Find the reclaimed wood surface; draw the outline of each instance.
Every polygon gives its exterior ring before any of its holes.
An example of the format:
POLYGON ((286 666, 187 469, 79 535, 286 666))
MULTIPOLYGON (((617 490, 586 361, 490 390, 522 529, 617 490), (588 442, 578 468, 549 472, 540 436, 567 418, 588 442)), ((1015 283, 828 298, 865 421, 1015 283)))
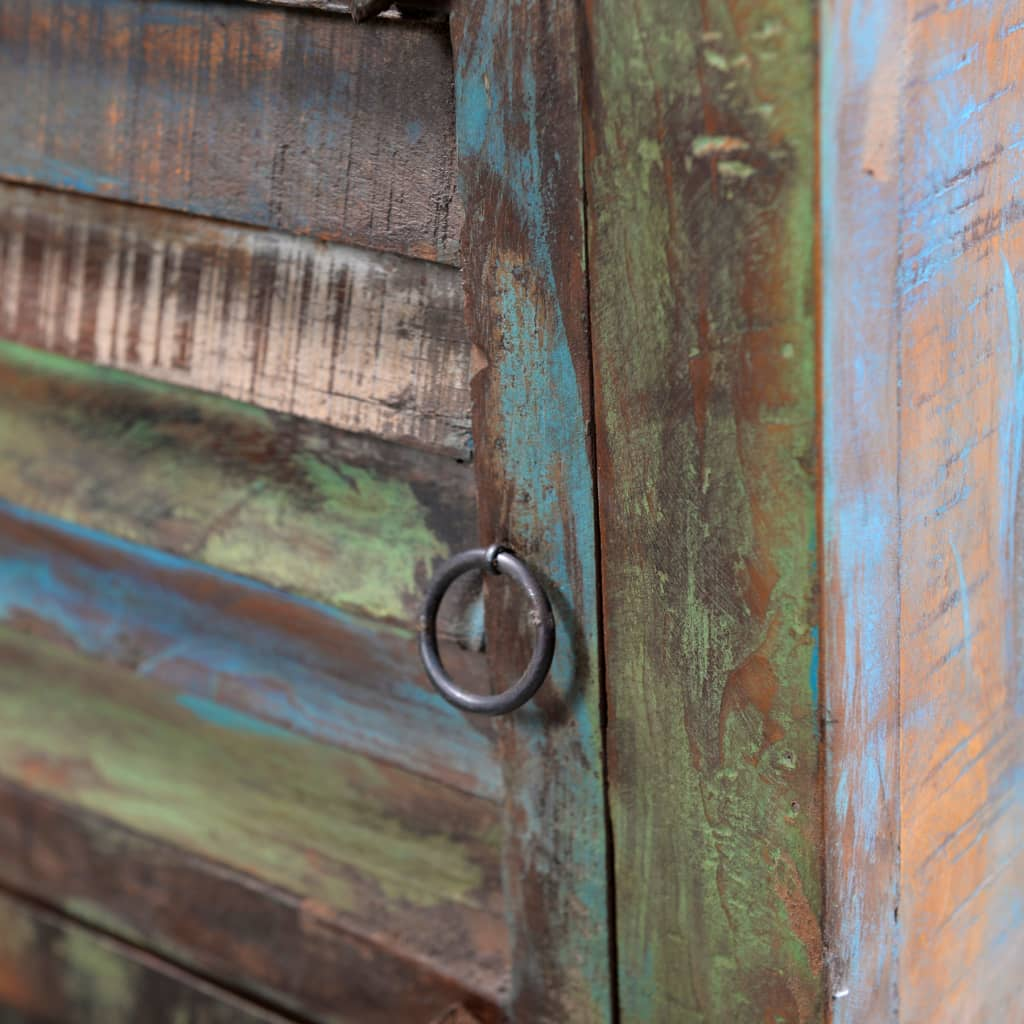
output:
POLYGON ((600 0, 587 5, 585 62, 589 251, 608 709, 608 779, 614 842, 621 1017, 630 1022, 815 1021, 823 1016, 821 831, 817 636, 814 203, 816 174, 814 4, 779 0, 632 4, 600 0))
POLYGON ((76 0, 2 0, 0 8, 0 172, 2 178, 178 210, 449 263, 457 262, 461 214, 455 191, 452 60, 445 26, 383 19, 356 25, 349 19, 247 4, 76 0))
MULTIPOLYGON (((591 440, 591 374, 587 329, 577 5, 513 0, 465 0, 453 13, 460 185, 468 215, 462 242, 469 336, 478 347, 473 392, 482 541, 507 542, 537 570, 554 604, 559 636, 551 676, 530 705, 500 722, 506 787, 505 884, 513 954, 509 1014, 516 1024, 594 1024, 613 1020, 599 647, 598 587, 591 440)), ((488 647, 495 680, 511 680, 520 672, 534 638, 508 588, 493 580, 488 601, 488 647)))
MULTIPOLYGON (((469 793, 499 801, 503 789, 492 721, 466 718, 436 695, 424 676, 414 632, 368 622, 323 606, 297 600, 240 578, 0 504, 0 621, 43 640, 122 667, 167 686, 177 700, 214 718, 241 712, 267 724, 385 761, 469 793)), ((483 688, 488 678, 483 654, 452 648, 445 651, 446 665, 461 681, 483 688)))
POLYGON ((166 962, 105 936, 99 936, 66 919, 0 892, 0 1020, 4 1024, 138 1024, 182 1024, 285 1024, 286 1018, 195 978, 166 962))
POLYGON ((385 0, 356 0, 352 3, 347 0, 248 0, 252 2, 283 7, 309 8, 330 13, 343 14, 352 14, 356 8, 363 9, 383 5, 384 9, 379 16, 387 18, 396 17, 446 19, 452 0, 400 0, 396 3, 390 3, 385 0))
POLYGON ((842 133, 826 135, 825 180, 827 319, 825 405, 836 404, 825 474, 835 530, 848 530, 844 548, 828 551, 826 600, 850 655, 868 657, 857 694, 838 686, 827 794, 838 843, 828 851, 833 876, 854 868, 863 902, 844 896, 833 907, 830 942, 839 952, 830 979, 835 1021, 890 1020, 935 1024, 1018 1020, 1024 1010, 1024 692, 1021 687, 1021 551, 1020 474, 1024 428, 1024 334, 1020 293, 1024 280, 1024 227, 1020 69, 1024 60, 1024 9, 1005 3, 941 4, 902 0, 868 16, 863 3, 835 0, 826 21, 831 72, 826 84, 827 110, 842 118, 842 133), (838 403, 841 391, 886 392, 886 406, 838 403), (883 599, 880 638, 856 617, 883 599), (860 438, 861 458, 850 465, 850 438, 860 438))
POLYGON ((47 191, 0 185, 0 338, 304 417, 350 431, 400 441, 467 460, 471 452, 468 344, 463 326, 461 281, 453 268, 191 217, 47 191))
POLYGON ((457 1000, 473 1008, 483 1024, 497 1024, 498 1018, 492 997, 473 992, 473 980, 462 976, 465 965, 456 959, 448 976, 417 957, 404 955, 381 937, 351 930, 326 908, 304 898, 297 885, 278 887, 226 869, 221 863, 127 828, 104 817, 0 779, 0 884, 67 911, 92 926, 147 949, 259 1000, 279 1006, 302 1020, 331 1024, 388 1024, 429 1021, 429 1014, 457 1000))
POLYGON ((893 120, 884 111, 896 101, 898 65, 905 13, 896 2, 870 19, 863 4, 842 2, 826 4, 822 41, 822 149, 822 251, 821 368, 823 564, 823 674, 826 733, 825 820, 827 889, 828 992, 834 1024, 898 1021, 900 802, 900 524, 899 520, 900 402, 900 190, 893 120))
MULTIPOLYGON (((293 418, 0 342, 0 500, 236 573, 378 621, 414 628, 424 587, 440 560, 476 541, 475 502, 472 470, 446 458, 347 435, 293 418)), ((482 642, 478 595, 469 587, 450 606, 443 630, 478 648, 482 642)))
MULTIPOLYGON (((378 947, 384 959, 415 960, 425 972, 445 979, 435 1013, 451 1003, 453 984, 493 1001, 507 972, 507 940, 500 880, 500 814, 493 804, 372 760, 314 743, 241 712, 211 711, 210 705, 182 698, 160 684, 4 629, 0 633, 0 778, 10 787, 110 823, 113 837, 130 835, 166 851, 143 893, 149 897, 129 920, 152 914, 157 921, 193 921, 170 943, 197 942, 195 956, 214 962, 209 946, 225 927, 204 938, 200 933, 221 898, 236 906, 238 887, 250 891, 252 934, 220 954, 219 964, 233 973, 220 979, 245 988, 252 965, 245 949, 265 945, 259 964, 280 947, 262 925, 297 912, 305 929, 330 933, 341 946, 353 935, 357 945, 378 947), (156 885, 174 878, 174 870, 207 884, 166 890, 178 907, 160 911, 156 885), (276 893, 288 894, 280 911, 266 909, 276 893)), ((72 878, 39 898, 57 899, 76 889, 87 900, 120 887, 120 881, 80 878, 78 861, 51 864, 49 874, 72 878)), ((22 860, 30 856, 36 835, 31 814, 5 817, 3 827, 22 860)), ((108 927, 128 901, 128 890, 119 899, 94 903, 94 919, 75 901, 82 919, 108 927)), ((90 863, 122 864, 114 838, 104 848, 102 830, 88 841, 90 863)), ((301 1000, 305 978, 302 960, 289 960, 276 973, 293 972, 287 989, 301 1000)), ((345 1002, 345 984, 340 978, 333 989, 340 1003, 324 1019, 360 1019, 345 1002)), ((147 879, 145 865, 128 857, 124 877, 147 879)), ((353 980, 353 1000, 370 983, 353 980)), ((399 1006, 411 996, 401 989, 393 996, 399 1006)), ((3 858, 0 873, 15 871, 3 858)))

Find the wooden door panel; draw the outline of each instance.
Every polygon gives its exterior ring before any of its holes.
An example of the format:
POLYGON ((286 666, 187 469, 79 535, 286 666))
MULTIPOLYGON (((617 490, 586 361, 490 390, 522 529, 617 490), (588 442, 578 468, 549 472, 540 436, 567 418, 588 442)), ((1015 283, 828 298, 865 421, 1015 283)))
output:
POLYGON ((704 5, 596 3, 588 24, 588 162, 590 250, 609 709, 609 789, 615 844, 622 1013, 628 1021, 809 1021, 823 1014, 820 845, 814 279, 814 78, 812 5, 780 1, 704 5))
POLYGON ((0 93, 20 99, 0 109, 0 178, 93 194, 451 263, 457 262, 461 214, 455 195, 451 57, 445 26, 382 21, 356 26, 351 20, 250 5, 131 0, 41 0, 28 7, 18 0, 0 3, 0 93))
POLYGON ((332 1024, 388 1024, 397 1020, 419 1023, 456 1002, 471 1006, 484 1024, 498 1021, 489 977, 456 955, 445 970, 416 956, 405 955, 379 935, 360 933, 327 908, 307 901, 297 880, 291 887, 277 887, 246 873, 226 869, 222 861, 196 854, 82 808, 53 799, 0 778, 0 884, 72 913, 87 926, 97 927, 178 963, 187 970, 215 979, 302 1018, 332 1024))
MULTIPOLYGON (((470 0, 456 13, 454 68, 447 25, 390 18, 369 27, 271 4, 47 0, 31 12, 0 0, 0 86, 18 80, 27 100, 0 114, 0 302, 0 542, 0 884, 305 1021, 609 1024, 613 1018, 589 356, 587 326, 578 10, 470 0), (457 714, 426 687, 414 654, 422 589, 441 559, 480 540, 508 542, 538 573, 554 602, 559 638, 552 675, 533 704, 498 724, 457 714), (462 153, 462 193, 474 212, 464 243, 467 327, 461 326, 460 205, 453 194, 455 105, 462 153)), ((442 622, 449 665, 464 684, 503 688, 519 672, 533 635, 501 581, 467 581, 442 622)))

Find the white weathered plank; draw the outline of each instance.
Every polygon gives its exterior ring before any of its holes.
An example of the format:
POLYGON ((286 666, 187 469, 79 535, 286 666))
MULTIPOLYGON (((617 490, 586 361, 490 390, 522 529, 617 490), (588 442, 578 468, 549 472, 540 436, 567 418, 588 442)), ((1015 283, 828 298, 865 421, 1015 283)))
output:
POLYGON ((458 271, 446 266, 110 202, 0 184, 0 338, 312 419, 341 428, 466 457, 470 448, 469 350, 462 319, 462 290, 458 271))

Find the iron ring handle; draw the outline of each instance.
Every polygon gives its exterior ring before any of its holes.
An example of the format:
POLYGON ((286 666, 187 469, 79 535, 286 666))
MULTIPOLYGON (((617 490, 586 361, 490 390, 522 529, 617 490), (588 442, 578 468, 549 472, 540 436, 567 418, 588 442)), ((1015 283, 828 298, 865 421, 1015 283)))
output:
POLYGON ((546 678, 552 663, 556 639, 554 618, 550 602, 543 588, 526 564, 511 551, 497 544, 489 548, 472 549, 459 554, 442 565, 429 586, 421 615, 419 645, 421 657, 431 683, 447 701, 464 711, 491 716, 506 714, 517 709, 533 697, 546 678), (439 654, 437 636, 437 616, 443 598, 449 587, 460 575, 476 570, 509 576, 525 593, 530 603, 530 619, 536 630, 536 638, 530 662, 522 675, 510 688, 494 695, 476 695, 458 687, 444 668, 439 654))

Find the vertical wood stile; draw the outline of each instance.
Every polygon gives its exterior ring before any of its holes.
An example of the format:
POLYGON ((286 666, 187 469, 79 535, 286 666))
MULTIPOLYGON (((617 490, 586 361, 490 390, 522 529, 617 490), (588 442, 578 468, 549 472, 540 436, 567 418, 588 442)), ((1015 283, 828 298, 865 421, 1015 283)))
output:
POLYGON ((1022 6, 988 0, 968 4, 905 0, 882 5, 834 0, 824 7, 824 117, 833 130, 823 134, 825 246, 825 463, 830 693, 828 802, 831 974, 834 1020, 953 1024, 1019 1019, 1022 1002, 1020 937, 1024 912, 1024 715, 1019 648, 1020 610, 1019 486, 1024 432, 1024 353, 1019 292, 1024 274, 1024 210, 1020 198, 1024 141, 1019 73, 1024 61, 1022 6))
MULTIPOLYGON (((539 571, 554 604, 560 636, 551 677, 534 701, 503 723, 507 810, 506 892, 512 929, 513 977, 509 999, 512 1019, 523 1024, 594 1024, 612 1019, 602 743, 594 486, 590 436, 592 379, 588 345, 577 5, 518 0, 463 0, 453 12, 457 133, 462 194, 468 214, 462 239, 469 338, 475 344, 474 419, 483 542, 507 541, 539 571)), ((516 613, 497 587, 488 604, 488 636, 496 678, 505 680, 522 670, 533 635, 527 626, 511 628, 516 613)))
POLYGON ((789 1, 590 0, 586 6, 585 105, 590 277, 604 605, 610 801, 614 840, 621 1017, 627 1022, 811 1021, 822 1017, 822 904, 816 499, 815 4, 789 1))
POLYGON ((899 446, 899 215, 898 76, 895 63, 903 45, 904 19, 899 5, 855 1, 825 4, 822 11, 821 144, 822 289, 823 599, 827 756, 825 790, 828 986, 834 1024, 894 1021, 898 1012, 899 764, 899 613, 900 597, 899 446))

